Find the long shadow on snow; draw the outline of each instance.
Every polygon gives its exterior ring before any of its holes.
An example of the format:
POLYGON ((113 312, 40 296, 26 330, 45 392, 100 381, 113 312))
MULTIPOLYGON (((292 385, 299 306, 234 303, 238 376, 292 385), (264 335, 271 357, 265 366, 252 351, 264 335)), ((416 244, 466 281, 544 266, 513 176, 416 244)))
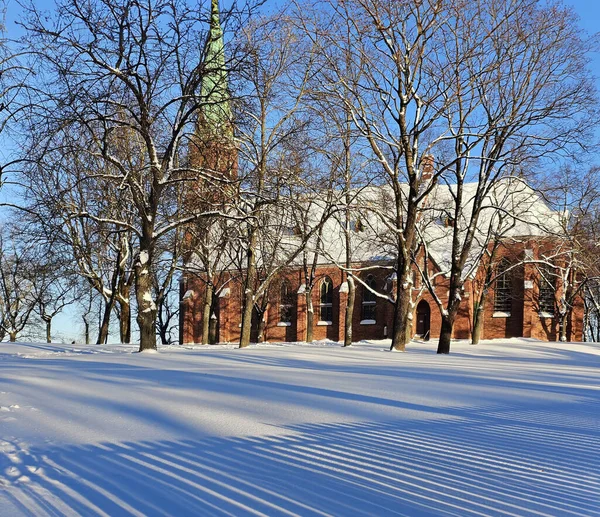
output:
MULTIPOLYGON (((172 365, 157 362, 156 366, 95 362, 91 363, 73 361, 68 358, 44 359, 45 365, 54 368, 67 368, 71 374, 75 373, 85 379, 113 387, 121 382, 125 390, 139 389, 139 397, 134 404, 99 397, 92 400, 85 399, 86 404, 105 410, 116 411, 150 422, 157 422, 175 432, 188 433, 193 430, 187 423, 174 418, 167 418, 157 410, 141 409, 138 403, 154 395, 143 390, 149 387, 181 388, 193 392, 198 389, 217 398, 221 394, 241 396, 251 405, 253 399, 330 410, 334 400, 336 405, 357 403, 421 412, 429 417, 471 418, 470 406, 462 408, 421 404, 402 399, 402 392, 392 388, 397 382, 417 383, 425 387, 437 383, 452 385, 466 393, 475 390, 492 389, 485 396, 486 400, 497 400, 498 418, 504 418, 504 393, 508 390, 523 390, 523 397, 540 392, 544 397, 536 401, 537 417, 528 418, 532 425, 537 425, 538 418, 546 418, 549 412, 559 416, 553 424, 557 429, 562 427, 560 404, 566 404, 564 414, 573 414, 572 399, 580 400, 578 407, 586 407, 590 403, 592 415, 598 411, 597 392, 575 383, 597 384, 597 377, 553 374, 549 377, 555 382, 557 377, 564 377, 565 384, 548 383, 543 382, 549 374, 529 374, 525 380, 494 375, 494 368, 479 373, 470 369, 462 370, 454 367, 454 372, 446 371, 437 364, 429 368, 418 366, 400 369, 392 367, 383 369, 390 374, 395 373, 390 389, 391 397, 375 396, 361 392, 361 384, 356 382, 354 391, 326 388, 315 386, 244 377, 253 373, 240 369, 236 376, 211 373, 202 370, 186 371, 164 368, 172 365), (547 394, 568 396, 571 400, 559 403, 547 394)), ((381 367, 349 366, 341 368, 321 365, 320 374, 325 376, 329 372, 342 372, 346 374, 365 375, 377 374, 381 367)), ((354 412, 358 419, 368 420, 374 416, 368 408, 364 407, 354 412)), ((598 430, 585 422, 586 410, 582 410, 581 432, 598 430)), ((60 396, 71 401, 81 400, 82 396, 76 392, 66 394, 61 391, 60 396)), ((294 359, 286 359, 281 362, 291 369, 299 369, 294 359)), ((507 409, 513 413, 518 411, 519 403, 507 409)), ((23 382, 16 378, 11 380, 12 385, 23 382)), ((490 412, 486 418, 493 419, 490 412)), ((530 407, 525 410, 531 415, 530 407)))
POLYGON ((51 515, 66 505, 79 515, 191 515, 247 515, 259 513, 270 515, 405 515, 414 517, 422 515, 518 515, 524 517, 536 515, 600 515, 599 441, 577 431, 561 432, 562 442, 558 442, 550 426, 535 435, 512 418, 499 427, 496 417, 488 423, 484 411, 472 421, 450 422, 432 421, 425 432, 421 422, 397 421, 288 427, 286 436, 114 443, 33 449, 22 458, 21 468, 31 470, 29 482, 12 485, 8 492, 26 515, 51 515), (579 454, 583 445, 590 453, 579 454), (42 498, 45 489, 53 495, 42 498))

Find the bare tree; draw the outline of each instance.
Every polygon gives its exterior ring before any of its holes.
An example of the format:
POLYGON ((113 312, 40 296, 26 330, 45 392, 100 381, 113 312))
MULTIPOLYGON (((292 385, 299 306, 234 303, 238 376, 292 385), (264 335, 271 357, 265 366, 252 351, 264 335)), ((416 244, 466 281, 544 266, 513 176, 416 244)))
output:
POLYGON ((36 308, 38 299, 35 287, 37 267, 32 248, 28 243, 19 239, 19 233, 14 229, 4 227, 0 236, 0 334, 2 338, 8 335, 11 342, 16 341, 18 335, 25 328, 36 308))
POLYGON ((54 317, 61 313, 66 307, 72 305, 76 299, 75 282, 75 276, 73 272, 68 270, 66 266, 52 259, 53 257, 51 253, 45 256, 46 260, 38 260, 36 265, 35 278, 33 285, 33 292, 37 302, 36 312, 44 323, 45 327, 45 335, 47 344, 52 342, 52 324, 54 317))
POLYGON ((380 215, 396 238, 398 289, 395 306, 392 348, 403 349, 409 335, 412 285, 411 268, 419 243, 417 228, 429 194, 440 177, 453 186, 454 220, 467 219, 468 228, 456 227, 451 241, 453 265, 450 275, 450 295, 443 307, 439 353, 448 353, 454 318, 460 302, 466 266, 483 203, 494 183, 516 164, 526 159, 542 156, 570 142, 582 141, 594 100, 585 67, 587 44, 579 38, 572 15, 556 6, 545 8, 530 0, 506 0, 394 2, 375 0, 330 1, 319 15, 305 18, 305 28, 315 41, 322 42, 321 54, 328 56, 328 65, 322 69, 324 89, 345 104, 356 128, 369 143, 393 192, 393 215, 389 207, 380 215), (339 54, 349 48, 354 67, 340 66, 339 54), (479 185, 474 195, 466 199, 463 185, 475 179, 479 185), (422 173, 431 162, 427 155, 434 156, 433 170, 422 173), (462 214, 467 204, 471 213, 462 214))
POLYGON ((54 150, 43 150, 39 161, 35 161, 24 170, 27 182, 23 204, 34 224, 39 228, 38 235, 64 262, 68 256, 79 274, 104 300, 104 308, 96 342, 100 344, 106 342, 112 313, 118 303, 120 307, 121 340, 127 343, 130 335, 129 314, 129 293, 132 280, 132 232, 112 222, 112 218, 131 219, 128 209, 128 198, 119 190, 112 197, 106 195, 107 187, 94 173, 103 171, 103 163, 73 152, 71 142, 77 135, 65 135, 62 141, 64 145, 54 150), (95 218, 74 216, 75 211, 96 214, 95 218))
MULTIPOLYGON (((4 148, 0 165, 0 186, 18 183, 15 177, 12 177, 12 173, 17 172, 18 165, 23 158, 17 153, 5 153, 10 146, 9 141, 19 140, 20 135, 18 128, 15 132, 15 121, 19 120, 26 104, 24 92, 27 88, 29 79, 32 74, 32 69, 28 68, 24 58, 25 52, 19 51, 17 45, 7 37, 5 23, 7 4, 5 0, 0 0, 0 132, 5 140, 4 148)), ((11 201, 5 201, 2 206, 15 206, 11 201)))
MULTIPOLYGON (((288 148, 298 151, 303 144, 302 135, 306 133, 309 122, 306 116, 306 107, 303 102, 307 94, 309 81, 312 76, 315 57, 313 46, 305 42, 287 17, 279 14, 272 17, 257 19, 242 32, 240 48, 246 58, 241 64, 236 83, 244 95, 244 101, 239 107, 240 175, 243 191, 238 198, 240 212, 245 219, 241 235, 241 251, 244 256, 244 293, 240 347, 249 345, 253 311, 257 303, 263 299, 273 278, 299 255, 304 243, 294 238, 280 238, 286 227, 294 226, 294 221, 276 220, 277 216, 288 217, 284 208, 302 191, 307 192, 310 188, 285 162, 288 148)), ((312 231, 303 238, 308 238, 318 229, 313 224, 312 231)))
MULTIPOLYGON (((558 319, 558 338, 565 342, 572 333, 573 310, 586 300, 586 311, 596 307, 595 287, 600 279, 600 256, 597 250, 599 233, 598 218, 600 206, 600 191, 598 187, 600 172, 599 167, 583 167, 565 166, 548 176, 542 183, 545 194, 548 200, 561 215, 558 227, 554 230, 552 239, 548 239, 540 249, 539 254, 529 262, 535 264, 538 274, 538 289, 541 293, 538 302, 540 312, 548 313, 558 319)), ((589 322, 589 314, 585 319, 589 322)))
POLYGON ((351 117, 353 126, 368 143, 391 190, 391 201, 381 213, 381 219, 387 226, 395 241, 395 263, 398 291, 394 301, 392 348, 403 351, 409 335, 412 284, 411 261, 418 242, 416 227, 422 206, 444 167, 423 173, 429 162, 427 157, 446 137, 443 129, 436 130, 436 125, 441 121, 446 101, 433 70, 438 61, 437 52, 447 12, 446 2, 386 2, 379 0, 332 1, 326 2, 324 8, 305 21, 306 32, 320 45, 320 52, 327 64, 322 70, 323 89, 328 94, 337 97, 351 117))
POLYGON ((217 3, 212 1, 212 15, 208 8, 175 1, 138 0, 94 0, 83 5, 80 0, 62 0, 50 17, 31 7, 26 24, 31 47, 37 50, 38 89, 31 105, 30 119, 45 136, 41 142, 43 149, 55 150, 68 132, 79 135, 66 151, 100 161, 103 166, 80 180, 85 184, 89 180, 101 180, 105 197, 113 200, 118 192, 127 200, 120 207, 128 217, 117 214, 109 216, 73 205, 70 218, 91 220, 131 232, 135 243, 133 250, 137 320, 140 330, 140 350, 156 349, 156 331, 157 301, 153 295, 151 273, 155 265, 157 246, 177 228, 205 216, 219 214, 221 209, 203 206, 200 211, 171 202, 177 189, 207 180, 222 188, 229 181, 213 171, 184 159, 199 111, 205 106, 225 102, 222 91, 217 95, 214 90, 226 89, 227 85, 213 79, 222 73, 224 61, 217 3), (136 149, 135 161, 120 149, 119 141, 125 136, 136 149), (209 96, 201 87, 208 82, 214 86, 209 96), (210 41, 203 49, 197 42, 203 39, 210 41), (215 44, 222 49, 214 53, 215 44))
POLYGON ((452 165, 446 177, 454 200, 454 226, 452 234, 450 282, 448 298, 441 311, 442 325, 438 353, 449 353, 454 320, 461 302, 467 265, 481 216, 490 192, 501 178, 526 161, 559 152, 570 144, 577 144, 585 138, 595 103, 594 90, 585 65, 585 52, 589 47, 581 38, 572 13, 557 6, 543 7, 529 0, 479 0, 478 2, 456 3, 444 47, 438 51, 448 66, 441 70, 438 78, 447 98, 445 114, 448 133, 453 135, 452 145, 442 158, 452 165), (468 192, 464 187, 471 178, 476 182, 475 192, 468 192), (459 52, 466 46, 470 50, 464 55, 459 52), (484 16, 475 15, 482 12, 488 13, 484 16))

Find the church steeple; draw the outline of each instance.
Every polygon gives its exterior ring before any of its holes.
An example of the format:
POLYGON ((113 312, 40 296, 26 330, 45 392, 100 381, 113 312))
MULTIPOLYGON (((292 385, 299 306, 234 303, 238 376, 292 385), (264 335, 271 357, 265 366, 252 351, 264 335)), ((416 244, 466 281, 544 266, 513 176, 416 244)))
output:
POLYGON ((208 131, 213 131, 223 136, 231 136, 231 115, 230 98, 228 88, 228 76, 225 63, 223 30, 221 26, 218 0, 211 0, 211 7, 210 28, 205 49, 205 63, 201 87, 201 93, 203 104, 201 110, 203 119, 202 123, 208 131))

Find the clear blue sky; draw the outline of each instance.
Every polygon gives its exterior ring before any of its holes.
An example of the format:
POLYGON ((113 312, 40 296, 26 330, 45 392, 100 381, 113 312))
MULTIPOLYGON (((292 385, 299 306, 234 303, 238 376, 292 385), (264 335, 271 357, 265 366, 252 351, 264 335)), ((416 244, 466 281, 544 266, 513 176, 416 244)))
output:
MULTIPOLYGON (((596 33, 600 33, 600 0, 564 0, 564 4, 572 6, 580 18, 580 26, 584 30, 591 36, 596 33)), ((82 331, 80 316, 68 310, 66 313, 56 318, 55 327, 58 335, 67 342, 69 342, 75 339, 80 340, 82 331)), ((17 37, 20 32, 20 30, 14 21, 19 19, 21 10, 16 0, 7 0, 7 6, 6 27, 8 37, 17 37)), ((600 52, 597 52, 590 56, 591 61, 590 68, 595 76, 600 91, 600 52)), ((45 8, 49 8, 51 4, 51 0, 35 0, 35 3, 45 8)), ((272 0, 268 1, 269 4, 276 3, 272 0)), ((600 160, 593 160, 597 162, 600 160)), ((135 320, 133 324, 135 327, 135 320)))
MULTIPOLYGON (((600 0, 567 0, 564 3, 573 7, 579 16, 581 27, 591 35, 598 33, 600 30, 600 0)), ((591 66, 597 80, 600 84, 600 53, 596 52, 591 56, 592 60, 591 66)))

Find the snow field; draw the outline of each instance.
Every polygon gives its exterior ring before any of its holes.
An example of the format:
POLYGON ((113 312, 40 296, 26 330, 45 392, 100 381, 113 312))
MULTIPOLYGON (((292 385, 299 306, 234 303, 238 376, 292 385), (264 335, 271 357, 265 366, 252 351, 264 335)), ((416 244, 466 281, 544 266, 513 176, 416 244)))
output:
POLYGON ((600 516, 600 345, 509 340, 484 342, 476 347, 463 342, 454 343, 451 356, 436 356, 434 343, 411 343, 406 353, 388 353, 389 342, 359 343, 347 350, 334 343, 259 345, 238 351, 233 345, 163 347, 158 354, 134 354, 135 345, 69 346, 28 343, 0 344, 0 515, 237 515, 565 516, 600 516))

